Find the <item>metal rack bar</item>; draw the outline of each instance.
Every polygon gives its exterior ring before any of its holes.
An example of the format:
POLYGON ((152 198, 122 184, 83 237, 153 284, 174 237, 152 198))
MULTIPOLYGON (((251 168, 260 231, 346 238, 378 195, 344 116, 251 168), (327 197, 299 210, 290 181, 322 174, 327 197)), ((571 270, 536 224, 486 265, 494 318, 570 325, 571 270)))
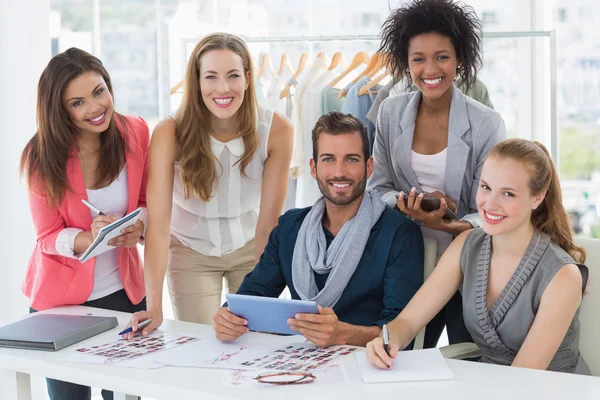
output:
MULTIPOLYGON (((314 42, 337 41, 378 41, 381 39, 379 35, 323 35, 319 36, 284 36, 276 37, 266 36, 262 37, 240 36, 246 43, 263 43, 286 42, 314 42)), ((512 31, 510 32, 483 32, 483 38, 514 38, 537 37, 552 37, 552 31, 512 31)), ((199 39, 184 39, 184 43, 197 43, 199 39)))

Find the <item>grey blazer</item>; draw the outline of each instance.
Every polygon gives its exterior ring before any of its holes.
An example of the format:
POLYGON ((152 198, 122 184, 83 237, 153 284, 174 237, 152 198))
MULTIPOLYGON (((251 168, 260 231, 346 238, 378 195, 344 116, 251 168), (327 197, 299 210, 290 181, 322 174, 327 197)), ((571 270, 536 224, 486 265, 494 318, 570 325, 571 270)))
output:
MULTIPOLYGON (((475 200, 483 163, 488 153, 494 145, 507 137, 504 121, 499 113, 464 95, 460 90, 453 85, 449 119, 447 155, 445 177, 445 194, 457 204, 457 217, 469 222, 475 227, 479 227, 481 223, 475 200)), ((392 207, 396 204, 396 194, 403 190, 406 194, 414 187, 421 191, 417 177, 410 164, 416 117, 422 94, 418 91, 388 98, 382 102, 378 114, 373 155, 374 159, 374 171, 368 183, 368 188, 378 190, 386 204, 392 207)))

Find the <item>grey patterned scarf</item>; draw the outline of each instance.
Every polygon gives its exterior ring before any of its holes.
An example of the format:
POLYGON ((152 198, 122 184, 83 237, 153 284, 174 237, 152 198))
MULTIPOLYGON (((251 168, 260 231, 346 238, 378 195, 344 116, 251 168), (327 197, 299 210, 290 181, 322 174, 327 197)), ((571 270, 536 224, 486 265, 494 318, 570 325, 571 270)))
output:
POLYGON ((364 195, 357 214, 344 225, 327 249, 326 239, 322 224, 325 207, 325 198, 319 199, 305 218, 299 231, 295 245, 292 263, 292 275, 294 287, 301 299, 314 301, 323 307, 333 307, 339 300, 350 279, 354 273, 361 258, 370 234, 371 229, 380 218, 386 207, 379 194, 373 190, 367 190, 364 195), (319 274, 330 273, 326 283, 320 293, 317 287, 313 271, 319 274))

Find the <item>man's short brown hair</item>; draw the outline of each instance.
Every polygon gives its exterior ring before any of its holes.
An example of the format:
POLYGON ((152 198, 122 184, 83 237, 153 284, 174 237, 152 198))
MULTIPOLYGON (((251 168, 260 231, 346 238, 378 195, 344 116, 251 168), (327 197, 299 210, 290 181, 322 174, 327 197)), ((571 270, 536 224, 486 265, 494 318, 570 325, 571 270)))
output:
POLYGON ((332 111, 320 117, 312 131, 313 154, 313 158, 316 164, 318 156, 318 139, 323 132, 334 135, 347 134, 358 132, 362 140, 363 154, 365 161, 370 158, 369 141, 364 124, 357 118, 349 114, 342 113, 337 111, 332 111))

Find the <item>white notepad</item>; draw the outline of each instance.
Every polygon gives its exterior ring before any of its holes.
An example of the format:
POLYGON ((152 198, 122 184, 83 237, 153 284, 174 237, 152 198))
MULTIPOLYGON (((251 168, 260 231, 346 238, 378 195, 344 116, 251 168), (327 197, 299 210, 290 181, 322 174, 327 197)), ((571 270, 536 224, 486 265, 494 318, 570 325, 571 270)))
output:
POLYGON ((121 231, 126 228, 135 224, 139 218, 141 212, 141 208, 139 208, 118 220, 102 228, 94 241, 86 251, 80 256, 79 261, 84 262, 96 256, 105 252, 110 249, 115 247, 107 244, 109 240, 121 235, 121 231))
POLYGON ((356 354, 364 384, 365 383, 400 382, 419 381, 427 381, 450 380, 454 379, 453 374, 438 348, 433 349, 417 350, 400 352, 396 358, 392 370, 382 370, 371 366, 368 361, 366 356, 366 352, 361 352, 356 354))

